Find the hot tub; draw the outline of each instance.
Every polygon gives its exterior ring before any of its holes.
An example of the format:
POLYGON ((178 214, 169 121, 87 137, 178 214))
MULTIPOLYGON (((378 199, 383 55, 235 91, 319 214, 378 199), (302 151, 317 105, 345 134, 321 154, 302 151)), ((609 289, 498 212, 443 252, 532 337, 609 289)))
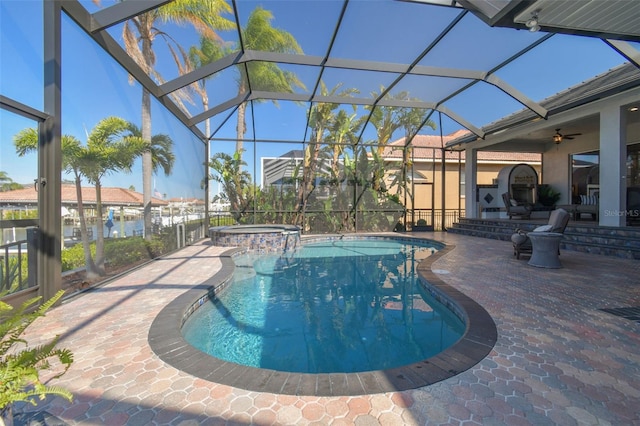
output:
POLYGON ((293 249, 297 246, 300 240, 300 232, 299 227, 292 225, 245 225, 223 226, 213 227, 209 228, 209 235, 213 244, 217 246, 226 247, 240 247, 261 252, 282 252, 293 249))

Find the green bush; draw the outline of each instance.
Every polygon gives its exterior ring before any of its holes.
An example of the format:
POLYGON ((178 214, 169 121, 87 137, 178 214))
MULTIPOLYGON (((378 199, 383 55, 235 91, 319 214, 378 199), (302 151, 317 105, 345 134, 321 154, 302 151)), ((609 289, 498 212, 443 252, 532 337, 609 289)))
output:
MULTIPOLYGON (((160 234, 153 235, 151 242, 142 237, 112 238, 105 239, 104 244, 104 253, 107 265, 118 268, 129 265, 132 265, 142 260, 149 260, 166 254, 177 248, 176 237, 176 233, 174 228, 164 228, 160 234)), ((85 267, 85 262, 83 245, 79 243, 62 251, 62 272, 85 267)), ((95 242, 92 242, 90 246, 92 258, 95 258, 95 242)))
MULTIPOLYGON (((61 254, 62 268, 62 272, 67 271, 75 269, 85 267, 85 262, 83 245, 80 243, 71 247, 63 249, 61 254)), ((93 257, 95 258, 95 243, 90 244, 90 249, 93 257)))
POLYGON ((132 237, 128 238, 112 239, 105 240, 105 259, 109 266, 114 267, 120 267, 135 263, 144 259, 151 259, 152 257, 151 253, 144 238, 140 237, 132 237))

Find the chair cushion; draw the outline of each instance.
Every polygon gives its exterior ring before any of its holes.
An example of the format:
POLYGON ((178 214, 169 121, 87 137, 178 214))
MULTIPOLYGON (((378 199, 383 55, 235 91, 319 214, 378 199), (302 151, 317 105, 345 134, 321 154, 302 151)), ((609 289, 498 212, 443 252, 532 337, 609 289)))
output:
POLYGON ((532 231, 534 232, 549 232, 553 229, 553 225, 551 225, 547 224, 549 225, 544 225, 537 227, 532 231))
POLYGON ((598 203, 598 199, 596 195, 580 195, 581 203, 583 205, 597 205, 598 203))
POLYGON ((514 245, 520 245, 524 243, 527 239, 528 238, 526 235, 526 234, 515 232, 511 237, 511 241, 512 241, 514 245))
POLYGON ((511 206, 515 207, 518 206, 518 202, 514 199, 510 199, 510 202, 511 206))
POLYGON ((569 219, 569 213, 565 210, 560 208, 551 212, 548 224, 552 226, 551 231, 554 232, 558 232, 563 233, 569 219))

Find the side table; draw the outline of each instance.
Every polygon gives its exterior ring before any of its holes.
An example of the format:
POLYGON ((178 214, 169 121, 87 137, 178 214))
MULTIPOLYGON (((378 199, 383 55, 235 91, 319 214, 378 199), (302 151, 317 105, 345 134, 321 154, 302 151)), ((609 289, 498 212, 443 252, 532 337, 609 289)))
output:
POLYGON ((529 265, 544 268, 562 268, 559 257, 559 249, 560 243, 564 235, 560 233, 542 232, 530 232, 526 235, 530 238, 532 245, 532 254, 528 263, 529 265))

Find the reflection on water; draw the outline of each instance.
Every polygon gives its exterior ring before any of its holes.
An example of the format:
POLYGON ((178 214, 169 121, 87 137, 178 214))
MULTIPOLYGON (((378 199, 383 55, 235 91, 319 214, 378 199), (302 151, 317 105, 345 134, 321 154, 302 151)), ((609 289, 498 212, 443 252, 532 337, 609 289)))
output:
POLYGON ((385 369, 408 364, 433 356, 457 341, 464 330, 461 321, 424 292, 416 277, 415 270, 419 261, 435 251, 429 247, 406 244, 391 240, 352 240, 342 242, 305 245, 301 251, 284 256, 246 255, 234 259, 237 265, 234 281, 215 302, 195 312, 184 327, 185 338, 196 347, 216 357, 245 365, 294 372, 352 372, 385 369))

